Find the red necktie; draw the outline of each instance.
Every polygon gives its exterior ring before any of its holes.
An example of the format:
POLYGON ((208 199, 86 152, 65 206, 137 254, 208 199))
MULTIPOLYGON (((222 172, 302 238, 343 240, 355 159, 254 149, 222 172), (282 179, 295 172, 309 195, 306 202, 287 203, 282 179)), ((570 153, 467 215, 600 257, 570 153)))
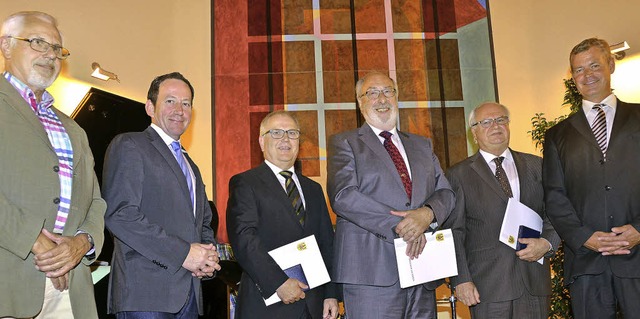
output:
POLYGON ((406 166, 403 158, 396 146, 395 146, 391 140, 392 133, 386 131, 382 131, 379 135, 385 139, 383 144, 392 159, 397 170, 403 183, 408 199, 411 200, 412 188, 412 183, 406 166))

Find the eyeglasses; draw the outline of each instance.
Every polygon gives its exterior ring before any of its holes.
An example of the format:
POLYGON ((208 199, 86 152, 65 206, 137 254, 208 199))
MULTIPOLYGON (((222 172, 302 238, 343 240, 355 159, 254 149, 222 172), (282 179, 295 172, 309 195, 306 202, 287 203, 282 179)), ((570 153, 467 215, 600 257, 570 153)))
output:
POLYGON ((471 127, 473 127, 479 124, 481 127, 486 128, 484 129, 491 127, 495 122, 497 126, 498 125, 502 126, 508 124, 510 121, 508 116, 503 116, 495 118, 490 118, 479 121, 472 124, 471 123, 471 127))
POLYGON ((394 97, 396 95, 396 91, 397 90, 393 89, 386 88, 382 90, 374 89, 367 90, 364 94, 360 95, 360 99, 361 98, 366 95, 368 99, 373 100, 379 98, 381 92, 382 93, 383 93, 385 97, 390 98, 394 97))
POLYGON ((286 131, 282 129, 271 129, 262 134, 262 136, 269 134, 274 139, 282 139, 285 135, 286 132, 286 136, 287 135, 289 139, 299 139, 300 137, 300 130, 294 129, 286 130, 286 131))
POLYGON ((63 60, 67 58, 70 54, 69 50, 59 45, 51 44, 41 39, 36 38, 30 39, 20 37, 10 36, 6 37, 22 41, 29 42, 32 49, 38 52, 47 53, 50 47, 55 54, 58 59, 63 60))

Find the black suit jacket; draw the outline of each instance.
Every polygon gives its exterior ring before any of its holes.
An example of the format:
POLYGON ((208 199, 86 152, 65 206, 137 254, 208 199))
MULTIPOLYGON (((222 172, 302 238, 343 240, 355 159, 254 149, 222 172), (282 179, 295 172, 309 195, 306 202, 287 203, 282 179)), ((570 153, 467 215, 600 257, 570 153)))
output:
POLYGON ((271 296, 288 278, 284 272, 268 254, 269 251, 313 234, 318 242, 325 264, 331 275, 333 248, 333 230, 323 192, 319 184, 296 172, 306 204, 305 226, 301 226, 293 210, 291 203, 276 176, 265 162, 258 167, 232 177, 229 184, 229 198, 227 210, 227 228, 231 245, 237 260, 243 269, 239 292, 236 314, 236 318, 299 318, 306 305, 313 318, 321 318, 324 298, 337 298, 337 289, 332 282, 306 292, 306 299, 285 306, 282 302, 266 307, 263 299, 271 296))
POLYGON ((103 195, 108 205, 105 221, 107 227, 115 237, 108 297, 108 309, 110 313, 125 311, 145 311, 178 312, 185 303, 193 284, 197 296, 199 309, 202 314, 202 299, 199 279, 181 265, 190 251, 190 243, 215 243, 213 231, 210 227, 212 216, 201 175, 196 165, 187 155, 187 159, 195 175, 196 209, 194 214, 186 180, 172 152, 155 130, 149 126, 144 132, 126 133, 115 137, 106 152, 103 180, 103 195))
MULTIPOLYGON (((519 298, 525 289, 532 295, 544 296, 551 294, 549 260, 545 258, 543 266, 536 262, 521 261, 515 254, 514 250, 498 240, 508 199, 483 156, 479 152, 450 168, 446 175, 456 193, 456 206, 450 219, 444 227, 453 227, 459 275, 451 279, 454 285, 466 282, 473 282, 479 291, 482 302, 500 302, 519 298)), ((541 179, 542 161, 540 157, 511 150, 518 174, 520 193, 520 202, 537 212, 545 220, 541 237, 546 238, 556 249, 561 241, 544 214, 543 188, 541 179)))
POLYGON ((585 274, 599 274, 609 267, 616 276, 640 278, 640 254, 637 247, 633 248, 630 255, 612 256, 603 256, 582 246, 595 231, 610 232, 612 227, 630 224, 640 231, 640 170, 637 163, 640 158, 640 105, 627 103, 618 100, 611 134, 605 160, 587 121, 585 113, 581 110, 548 130, 545 138, 543 176, 547 214, 555 228, 565 242, 565 283, 569 284, 578 276, 585 274))

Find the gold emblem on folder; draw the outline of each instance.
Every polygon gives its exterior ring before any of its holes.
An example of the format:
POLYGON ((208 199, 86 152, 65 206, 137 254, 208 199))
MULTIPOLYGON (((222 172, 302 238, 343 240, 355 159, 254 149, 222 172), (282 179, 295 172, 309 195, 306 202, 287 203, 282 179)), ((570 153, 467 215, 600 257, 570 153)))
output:
POLYGON ((297 249, 300 251, 306 250, 307 248, 306 243, 304 242, 302 242, 297 245, 297 249))
POLYGON ((515 243, 515 239, 511 234, 508 238, 508 242, 511 244, 515 243))
POLYGON ((435 240, 439 242, 444 241, 444 234, 440 233, 438 233, 435 238, 437 239, 435 240))

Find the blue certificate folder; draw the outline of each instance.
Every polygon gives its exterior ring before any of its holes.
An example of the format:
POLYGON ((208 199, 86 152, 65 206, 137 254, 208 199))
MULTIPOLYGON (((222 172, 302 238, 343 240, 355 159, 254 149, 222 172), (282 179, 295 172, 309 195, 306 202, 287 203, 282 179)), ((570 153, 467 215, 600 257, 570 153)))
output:
MULTIPOLYGON (((305 275, 302 267, 300 263, 296 265, 291 267, 284 270, 284 271, 290 279, 291 278, 296 279, 301 282, 308 286, 309 286, 308 282, 305 275)), ((303 290, 304 291, 308 291, 309 289, 308 288, 303 290)))
MULTIPOLYGON (((518 235, 518 239, 523 238, 540 238, 541 234, 541 232, 530 228, 526 226, 522 225, 520 227, 519 225, 518 235)), ((528 246, 525 244, 523 244, 518 241, 516 247, 516 251, 518 251, 526 248, 528 246)))

